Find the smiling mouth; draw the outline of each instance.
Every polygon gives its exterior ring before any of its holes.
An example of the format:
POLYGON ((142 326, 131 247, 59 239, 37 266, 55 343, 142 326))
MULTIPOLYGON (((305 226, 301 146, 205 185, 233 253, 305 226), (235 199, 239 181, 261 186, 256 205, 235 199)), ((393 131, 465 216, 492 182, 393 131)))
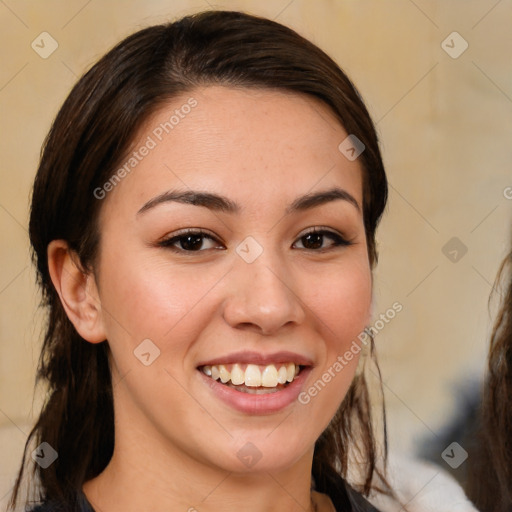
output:
POLYGON ((204 374, 214 380, 243 393, 256 394, 263 394, 274 393, 286 388, 300 373, 303 367, 292 362, 266 365, 246 364, 241 364, 237 363, 233 364, 206 365, 199 368, 204 374))

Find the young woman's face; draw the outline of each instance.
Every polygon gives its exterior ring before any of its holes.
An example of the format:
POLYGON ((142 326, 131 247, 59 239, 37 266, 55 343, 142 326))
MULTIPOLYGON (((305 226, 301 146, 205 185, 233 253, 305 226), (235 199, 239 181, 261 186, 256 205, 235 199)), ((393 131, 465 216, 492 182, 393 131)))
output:
POLYGON ((213 86, 196 90, 161 109, 153 116, 132 148, 137 153, 127 165, 128 173, 105 197, 100 218, 101 239, 97 276, 104 328, 111 349, 116 417, 116 443, 137 443, 141 450, 235 472, 279 470, 311 457, 315 442, 335 414, 354 376, 359 356, 355 342, 369 320, 371 279, 362 213, 362 171, 358 160, 350 161, 337 148, 348 135, 327 107, 310 97, 267 90, 241 89, 213 86))

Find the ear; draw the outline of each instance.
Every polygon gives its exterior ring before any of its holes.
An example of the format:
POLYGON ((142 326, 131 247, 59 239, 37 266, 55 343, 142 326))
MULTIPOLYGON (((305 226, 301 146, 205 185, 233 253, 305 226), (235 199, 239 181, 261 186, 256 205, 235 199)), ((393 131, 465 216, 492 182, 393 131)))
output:
POLYGON ((52 281, 67 315, 81 337, 92 343, 99 343, 106 339, 101 306, 97 285, 93 274, 85 272, 80 265, 78 256, 68 246, 64 240, 54 240, 48 245, 47 252, 49 271, 52 281))

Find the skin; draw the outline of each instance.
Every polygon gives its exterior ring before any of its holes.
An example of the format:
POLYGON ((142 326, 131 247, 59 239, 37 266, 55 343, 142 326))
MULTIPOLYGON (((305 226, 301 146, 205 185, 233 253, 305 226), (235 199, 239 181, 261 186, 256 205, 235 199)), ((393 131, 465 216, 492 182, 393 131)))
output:
MULTIPOLYGON (((196 368, 200 362, 241 350, 269 353, 284 350, 302 354, 314 363, 303 389, 308 390, 350 346, 369 321, 372 286, 362 214, 362 172, 359 162, 346 160, 337 147, 348 135, 326 105, 312 98, 291 93, 213 86, 195 90, 160 109, 145 125, 133 147, 140 148, 152 131, 192 96, 198 105, 105 197, 100 216, 101 245, 95 275, 82 272, 63 241, 53 241, 48 250, 52 278, 69 317, 83 338, 93 344, 107 339, 110 346, 116 423, 114 456, 104 472, 84 485, 84 492, 98 512, 190 510, 211 511, 302 511, 311 509, 311 471, 314 443, 333 417, 349 387, 357 367, 358 355, 306 405, 296 402, 273 414, 245 414, 217 399, 196 368), (171 189, 208 191, 225 196, 242 207, 240 213, 230 213, 169 201, 137 214, 149 200, 171 189), (157 243, 184 228, 202 228, 217 240, 203 239, 202 251, 177 253, 157 243), (285 209, 299 196, 334 188, 346 190, 358 203, 359 209, 347 200, 334 200, 307 210, 285 215, 285 209), (309 248, 303 236, 315 226, 343 235, 352 245, 334 246, 331 237, 320 237, 321 250, 309 248), (149 366, 142 365, 132 351, 148 337, 160 348, 160 356, 149 366), (263 253, 250 265, 234 250, 249 235, 261 245, 263 253), (256 446, 262 458, 250 468, 241 463, 236 452, 248 442, 256 446)), ((330 499, 320 496, 318 510, 332 510, 330 499)))

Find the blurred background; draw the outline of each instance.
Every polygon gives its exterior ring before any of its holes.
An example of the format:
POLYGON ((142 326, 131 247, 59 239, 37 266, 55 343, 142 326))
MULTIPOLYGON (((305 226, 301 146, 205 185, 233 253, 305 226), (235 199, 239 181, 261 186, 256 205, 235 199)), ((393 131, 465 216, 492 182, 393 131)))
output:
POLYGON ((215 8, 242 10, 268 17, 292 27, 328 52, 352 78, 365 100, 379 132, 390 185, 390 203, 378 233, 380 257, 375 277, 374 321, 397 301, 404 309, 381 328, 376 340, 384 382, 391 452, 428 457, 462 481, 465 464, 453 469, 441 454, 455 440, 471 457, 471 448, 462 434, 451 428, 454 423, 463 423, 480 390, 495 306, 487 304, 498 268, 510 245, 512 228, 512 37, 512 0, 314 0, 221 1, 195 0, 65 0, 0 0, 0 33, 2 60, 0 71, 0 228, 2 235, 0 258, 0 504, 4 509, 21 457, 23 447, 42 398, 34 393, 35 370, 40 347, 42 319, 27 235, 29 199, 41 145, 61 104, 80 75, 118 41, 138 29, 198 11, 215 8))

